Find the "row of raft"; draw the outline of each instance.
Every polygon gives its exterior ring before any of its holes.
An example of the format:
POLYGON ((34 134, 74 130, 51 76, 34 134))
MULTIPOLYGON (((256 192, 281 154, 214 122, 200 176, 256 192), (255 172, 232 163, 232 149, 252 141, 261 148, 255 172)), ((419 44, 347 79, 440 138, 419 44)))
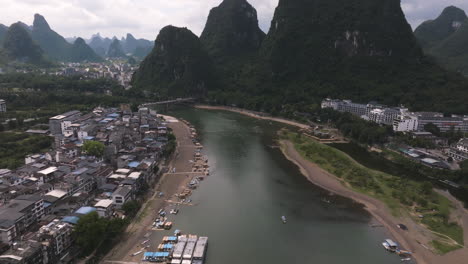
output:
POLYGON ((164 262, 172 264, 203 264, 205 257, 207 249, 208 243, 208 237, 199 237, 195 235, 190 235, 186 236, 182 236, 174 237, 176 236, 166 237, 163 238, 163 244, 158 245, 158 252, 145 252, 144 254, 143 261, 156 262, 164 262))

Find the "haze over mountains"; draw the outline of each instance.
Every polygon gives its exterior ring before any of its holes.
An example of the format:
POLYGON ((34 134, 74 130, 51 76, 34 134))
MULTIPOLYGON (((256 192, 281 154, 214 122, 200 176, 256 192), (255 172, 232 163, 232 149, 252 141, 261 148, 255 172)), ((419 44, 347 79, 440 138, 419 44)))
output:
POLYGON ((363 102, 374 100, 390 105, 406 104, 414 109, 429 109, 455 113, 468 111, 467 81, 461 76, 446 71, 425 57, 402 11, 399 0, 280 0, 272 21, 270 30, 265 37, 259 30, 256 10, 245 0, 225 0, 211 11, 203 33, 199 39, 188 29, 169 27, 162 29, 156 41, 156 46, 151 53, 142 63, 140 69, 134 76, 134 87, 141 89, 171 96, 187 95, 200 97, 223 104, 235 104, 242 107, 273 112, 285 111, 289 106, 317 107, 318 103, 327 96, 357 100, 363 102), (194 74, 201 69, 214 69, 208 74, 194 74))
POLYGON ((430 20, 423 23, 415 30, 415 34, 426 53, 436 58, 436 60, 447 68, 461 73, 468 77, 468 18, 465 11, 453 6, 451 6, 444 9, 440 16, 433 20, 430 20))
POLYGON ((3 45, 7 35, 11 28, 0 24, 0 44, 2 44, 4 50, 0 54, 0 62, 12 61, 17 61, 34 64, 38 62, 37 58, 42 57, 41 62, 46 60, 64 62, 81 62, 85 61, 92 62, 101 62, 105 57, 120 58, 126 58, 128 54, 141 58, 147 55, 153 46, 152 42, 142 39, 137 40, 129 33, 126 39, 119 40, 115 39, 112 46, 112 40, 106 38, 102 38, 98 35, 92 37, 89 44, 82 38, 74 38, 71 43, 52 29, 43 16, 36 14, 34 18, 33 26, 28 26, 21 22, 16 23, 11 34, 15 35, 9 37, 9 47, 3 45), (40 49, 33 49, 32 53, 40 53, 41 56, 29 54, 35 59, 26 59, 30 56, 22 56, 31 51, 26 51, 18 52, 23 48, 35 46, 36 44, 40 49), (23 42, 25 38, 24 33, 25 31, 34 43, 29 43, 29 39, 24 43, 13 43, 17 40, 23 42), (13 46, 18 46, 14 53, 11 49, 13 46), (24 31, 19 32, 17 27, 21 27, 24 31))

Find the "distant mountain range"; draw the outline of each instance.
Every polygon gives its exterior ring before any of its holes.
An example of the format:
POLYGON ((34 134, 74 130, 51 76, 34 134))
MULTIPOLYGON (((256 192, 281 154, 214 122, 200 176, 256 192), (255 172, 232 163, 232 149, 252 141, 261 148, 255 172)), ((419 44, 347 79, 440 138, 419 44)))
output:
POLYGON ((266 35, 259 29, 256 9, 245 0, 224 0, 220 5, 211 10, 202 35, 199 39, 188 29, 169 26, 162 29, 156 40, 154 49, 141 64, 133 80, 133 87, 160 95, 179 97, 185 95, 198 97, 217 103, 289 115, 297 111, 307 111, 318 107, 321 100, 328 96, 364 102, 375 100, 388 105, 405 104, 415 110, 428 110, 455 113, 468 113, 467 80, 460 75, 446 71, 426 57, 402 11, 400 0, 279 0, 269 31, 266 35))
POLYGON ((106 57, 110 57, 115 58, 119 57, 126 58, 128 54, 139 58, 143 58, 150 52, 154 44, 150 41, 142 39, 135 39, 130 33, 120 41, 117 39, 102 38, 99 34, 93 36, 88 42, 81 38, 72 38, 66 39, 51 29, 45 18, 37 13, 34 17, 33 26, 29 26, 21 22, 15 23, 13 28, 0 24, 0 52, 0 63, 4 63, 13 60, 35 64, 46 61, 71 62, 97 62, 101 61, 106 57), (29 51, 20 49, 28 47, 30 48, 38 46, 39 50, 35 48, 29 51), (32 42, 24 36, 25 31, 32 42), (6 43, 7 35, 9 37, 6 43), (17 43, 14 41, 23 41, 17 43))
POLYGON ((468 76, 468 18, 465 12, 461 9, 454 6, 451 6, 444 9, 443 11, 436 19, 423 22, 415 31, 414 33, 426 53, 436 58, 436 60, 448 69, 456 71, 468 76))
MULTIPOLYGON (((144 39, 136 39, 132 34, 128 33, 124 39, 123 37, 119 40, 114 36, 113 38, 103 37, 98 33, 89 38, 85 40, 88 45, 99 55, 103 57, 107 57, 111 45, 114 40, 118 40, 120 46, 122 50, 125 54, 129 54, 138 58, 143 58, 147 56, 154 46, 154 42, 144 39)), ((72 44, 77 38, 75 37, 65 39, 72 44)), ((117 43, 113 44, 117 46, 117 43)))

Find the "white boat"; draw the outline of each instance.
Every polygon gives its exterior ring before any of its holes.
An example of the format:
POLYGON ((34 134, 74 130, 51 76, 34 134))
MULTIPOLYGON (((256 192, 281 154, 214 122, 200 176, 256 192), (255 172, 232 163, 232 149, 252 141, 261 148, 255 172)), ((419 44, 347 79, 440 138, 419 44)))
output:
POLYGON ((172 214, 177 215, 179 211, 179 209, 173 209, 169 212, 172 214))
POLYGON ((382 244, 386 250, 393 252, 396 252, 398 250, 398 246, 395 242, 390 239, 386 239, 382 244))
POLYGON ((287 221, 285 216, 282 216, 281 218, 283 223, 286 224, 287 221))

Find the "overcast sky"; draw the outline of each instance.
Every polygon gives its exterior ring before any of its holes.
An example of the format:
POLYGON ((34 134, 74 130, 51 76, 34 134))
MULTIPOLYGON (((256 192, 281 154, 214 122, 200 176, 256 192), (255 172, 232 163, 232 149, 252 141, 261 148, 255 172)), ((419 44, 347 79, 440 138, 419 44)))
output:
MULTIPOLYGON (((66 37, 79 36, 88 38, 93 34, 99 32, 104 36, 123 36, 130 31, 135 37, 140 38, 154 39, 161 28, 169 24, 176 26, 185 26, 192 30, 195 34, 199 35, 204 27, 210 8, 218 5, 223 0, 0 0, 1 5, 0 14, 0 23, 8 25, 18 21, 22 21, 28 24, 32 24, 34 14, 39 13, 43 15, 55 31, 66 37)), ((402 0, 402 6, 409 22, 414 28, 425 20, 435 18, 446 6, 455 5, 468 11, 468 0, 402 0)), ((248 0, 257 9, 261 28, 267 32, 278 0, 248 0)))

